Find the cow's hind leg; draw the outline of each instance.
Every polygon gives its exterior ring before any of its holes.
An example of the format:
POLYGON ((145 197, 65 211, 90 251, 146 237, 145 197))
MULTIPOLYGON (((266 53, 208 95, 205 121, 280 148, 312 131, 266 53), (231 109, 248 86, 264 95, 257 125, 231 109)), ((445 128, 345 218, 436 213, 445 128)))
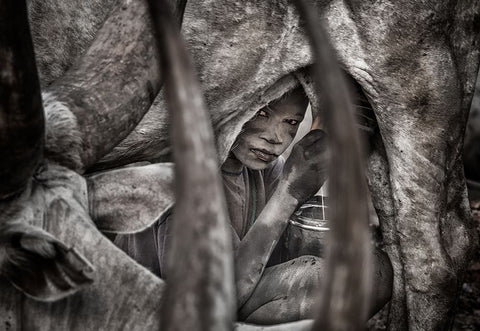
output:
MULTIPOLYGON (((466 118, 461 106, 462 94, 453 58, 447 47, 439 45, 430 48, 428 53, 410 55, 404 58, 392 53, 380 71, 376 69, 374 106, 386 153, 395 217, 384 220, 395 223, 386 225, 393 230, 399 242, 389 244, 397 246, 399 255, 391 258, 401 260, 392 262, 403 267, 408 323, 393 328, 430 330, 447 329, 451 320, 456 294, 472 243, 472 236, 461 161, 462 139, 466 118), (395 60, 405 65, 393 65, 395 60)), ((400 290, 395 295, 403 295, 400 290)))

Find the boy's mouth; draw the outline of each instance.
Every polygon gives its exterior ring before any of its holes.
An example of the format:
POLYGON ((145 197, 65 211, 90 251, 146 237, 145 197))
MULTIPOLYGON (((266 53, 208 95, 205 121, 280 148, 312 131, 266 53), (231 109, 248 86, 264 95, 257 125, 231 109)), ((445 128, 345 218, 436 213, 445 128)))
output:
POLYGON ((269 152, 265 150, 255 149, 256 148, 251 148, 250 151, 254 153, 257 157, 259 159, 265 162, 270 162, 274 160, 277 156, 278 155, 269 152))

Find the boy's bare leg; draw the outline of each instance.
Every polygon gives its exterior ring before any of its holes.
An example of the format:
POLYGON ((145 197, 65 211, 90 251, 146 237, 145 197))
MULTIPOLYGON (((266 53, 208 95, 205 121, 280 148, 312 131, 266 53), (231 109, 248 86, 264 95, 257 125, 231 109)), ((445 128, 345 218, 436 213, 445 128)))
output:
POLYGON ((275 324, 289 322, 313 317, 315 310, 314 304, 317 300, 319 287, 324 274, 323 267, 323 261, 316 257, 312 256, 303 256, 278 265, 266 268, 258 284, 249 300, 243 305, 239 311, 239 319, 248 323, 261 324, 275 324))
MULTIPOLYGON (((325 260, 312 256, 303 256, 266 269, 252 295, 239 311, 239 319, 250 323, 261 324, 273 324, 297 321, 303 319, 314 318, 317 310, 316 303, 319 299, 319 287, 324 278, 325 272, 325 260)), ((374 285, 369 313, 371 317, 388 302, 391 296, 392 280, 392 268, 388 257, 382 252, 375 250, 374 255, 374 285)))
POLYGON ((314 320, 300 320, 302 321, 291 322, 279 324, 264 326, 266 325, 258 325, 243 323, 235 323, 234 331, 308 331, 312 330, 314 320))

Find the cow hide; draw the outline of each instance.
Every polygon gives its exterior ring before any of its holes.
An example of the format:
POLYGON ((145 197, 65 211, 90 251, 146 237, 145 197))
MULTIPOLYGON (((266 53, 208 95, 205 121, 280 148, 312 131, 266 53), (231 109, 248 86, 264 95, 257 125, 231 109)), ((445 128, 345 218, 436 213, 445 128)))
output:
MULTIPOLYGON (((326 27, 342 67, 361 87, 372 107, 379 127, 376 146, 369 163, 369 181, 390 258, 394 267, 395 278, 390 325, 392 329, 446 329, 453 317, 453 304, 474 243, 474 233, 470 219, 461 156, 463 136, 473 91, 479 56, 479 3, 471 0, 459 2, 411 1, 376 2, 352 1, 313 1, 326 27)), ((263 2, 251 1, 189 1, 186 9, 183 32, 197 68, 213 123, 220 163, 224 160, 236 136, 245 122, 272 97, 268 92, 276 87, 287 91, 289 85, 281 87, 284 78, 311 64, 312 59, 302 27, 292 5, 286 1, 263 2)), ((169 159, 168 122, 162 97, 158 96, 155 104, 132 133, 101 161, 100 167, 107 167, 126 162, 148 159, 161 160, 169 159)))
MULTIPOLYGON (((455 297, 474 242, 472 226, 470 220, 461 155, 464 131, 478 67, 479 53, 479 3, 473 0, 440 2, 431 0, 416 1, 412 0, 371 2, 359 1, 314 1, 320 18, 325 24, 342 67, 362 88, 374 111, 380 129, 369 164, 369 182, 395 276, 390 322, 391 329, 446 329, 452 319, 455 297)), ((291 74, 301 75, 312 60, 307 40, 293 5, 283 0, 269 2, 249 1, 198 1, 188 1, 184 21, 183 32, 198 72, 215 132, 219 161, 223 161, 242 126, 258 109, 291 87, 291 74)), ((159 95, 154 105, 132 133, 99 163, 92 168, 112 167, 133 161, 170 159, 169 124, 163 97, 159 95)), ((61 69, 44 79, 48 82, 61 73, 61 69)), ((71 58, 63 63, 74 63, 71 58)))

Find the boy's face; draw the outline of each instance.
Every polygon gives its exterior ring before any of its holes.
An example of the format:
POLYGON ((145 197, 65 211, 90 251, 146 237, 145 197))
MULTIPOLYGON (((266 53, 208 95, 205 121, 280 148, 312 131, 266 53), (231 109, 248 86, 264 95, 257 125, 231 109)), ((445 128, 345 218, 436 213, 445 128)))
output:
POLYGON ((303 120, 308 103, 308 99, 302 88, 296 88, 292 93, 278 101, 276 101, 258 111, 254 118, 245 124, 240 134, 234 144, 232 150, 233 155, 243 164, 247 167, 254 170, 261 170, 265 168, 288 148, 294 138, 299 126, 299 123, 303 120))

